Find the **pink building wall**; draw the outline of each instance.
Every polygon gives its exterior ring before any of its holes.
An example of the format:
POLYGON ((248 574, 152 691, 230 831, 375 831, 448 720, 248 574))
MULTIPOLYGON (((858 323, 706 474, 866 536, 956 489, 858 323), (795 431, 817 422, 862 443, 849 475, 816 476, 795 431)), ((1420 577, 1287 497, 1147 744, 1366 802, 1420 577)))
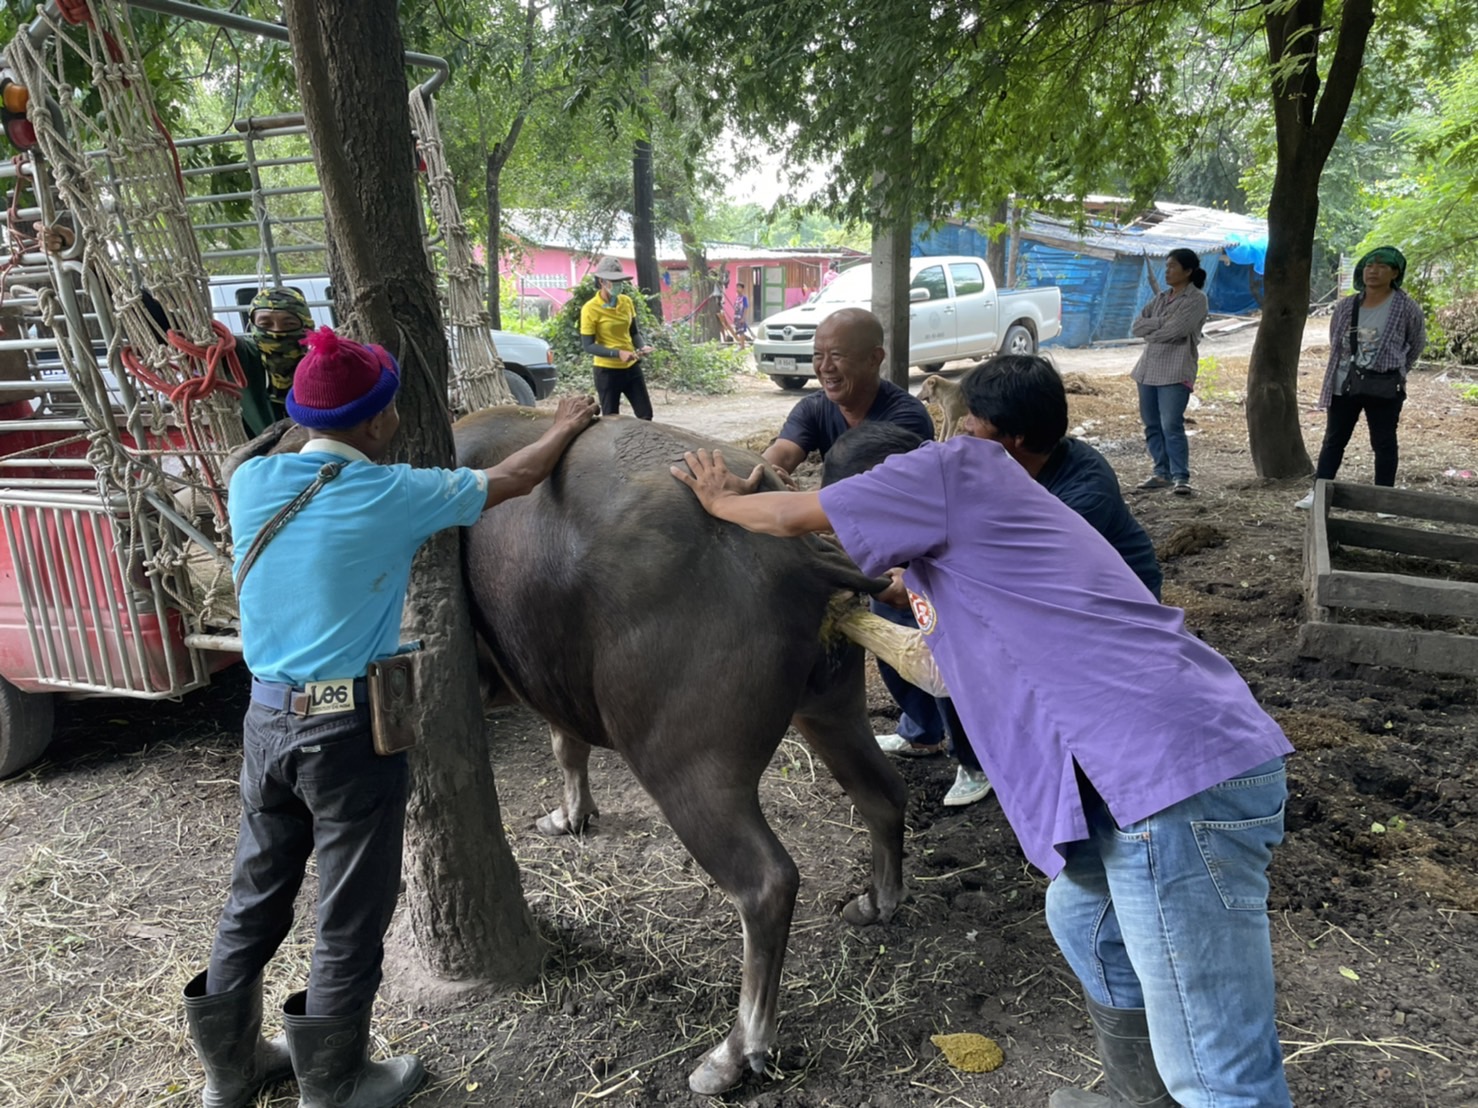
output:
MULTIPOLYGON (((575 288, 594 267, 596 259, 565 249, 540 246, 524 246, 521 250, 503 255, 501 273, 513 279, 519 296, 547 298, 555 312, 565 304, 575 288)), ((661 259, 658 266, 662 276, 662 298, 664 319, 670 322, 686 318, 693 309, 686 260, 661 259)), ((748 284, 751 303, 750 321, 757 322, 760 314, 749 274, 756 268, 775 267, 778 263, 774 256, 750 258, 724 259, 721 264, 727 273, 727 285, 722 292, 722 313, 732 320, 737 282, 748 284)), ((784 307, 789 308, 801 303, 816 289, 798 285, 784 289, 784 307)), ((621 259, 623 269, 631 280, 635 281, 635 263, 629 259, 621 259)))

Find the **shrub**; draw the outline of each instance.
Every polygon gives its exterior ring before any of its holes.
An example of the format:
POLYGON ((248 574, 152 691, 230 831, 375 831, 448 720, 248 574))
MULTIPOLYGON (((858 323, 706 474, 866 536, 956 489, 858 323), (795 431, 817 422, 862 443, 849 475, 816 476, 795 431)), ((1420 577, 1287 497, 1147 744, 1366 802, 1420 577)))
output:
MULTIPOLYGON (((643 358, 643 368, 649 385, 680 391, 714 394, 729 392, 734 388, 733 375, 743 369, 747 361, 747 353, 715 343, 693 343, 682 329, 669 328, 655 319, 643 297, 632 296, 636 305, 639 329, 647 344, 653 346, 653 353, 643 358)), ((561 389, 591 391, 591 359, 583 351, 579 330, 580 310, 596 292, 594 279, 587 279, 573 289, 569 300, 550 321, 543 335, 553 349, 561 389)))
POLYGON ((1478 294, 1458 297, 1436 313, 1436 321, 1445 338, 1444 351, 1448 358, 1464 365, 1478 365, 1478 294))

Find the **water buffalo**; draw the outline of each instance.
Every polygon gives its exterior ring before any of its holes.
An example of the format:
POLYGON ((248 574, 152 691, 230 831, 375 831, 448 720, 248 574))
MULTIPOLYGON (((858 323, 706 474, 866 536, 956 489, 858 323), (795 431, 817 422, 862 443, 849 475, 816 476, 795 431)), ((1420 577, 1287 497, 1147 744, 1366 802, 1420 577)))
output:
MULTIPOLYGON (((799 878, 796 866, 761 814, 756 788, 789 723, 797 728, 848 794, 870 831, 873 883, 842 912, 847 922, 858 925, 889 920, 900 900, 904 783, 876 746, 866 714, 861 650, 844 641, 823 643, 821 629, 829 599, 837 589, 877 590, 843 554, 820 540, 786 540, 754 535, 711 518, 668 470, 688 450, 715 445, 701 437, 643 420, 607 418, 578 438, 554 475, 528 496, 504 502, 464 533, 465 563, 475 622, 505 687, 549 721, 564 780, 563 802, 538 823, 544 833, 578 832, 596 811, 586 775, 591 746, 619 751, 693 857, 737 904, 744 934, 744 964, 736 1025, 688 1077, 694 1092, 714 1095, 740 1082, 746 1064, 761 1074, 775 1038, 777 993, 799 878)), ((540 435, 548 415, 499 407, 464 418, 455 427, 459 463, 485 469, 540 435)), ((746 452, 724 448, 739 469, 759 460, 746 452)))

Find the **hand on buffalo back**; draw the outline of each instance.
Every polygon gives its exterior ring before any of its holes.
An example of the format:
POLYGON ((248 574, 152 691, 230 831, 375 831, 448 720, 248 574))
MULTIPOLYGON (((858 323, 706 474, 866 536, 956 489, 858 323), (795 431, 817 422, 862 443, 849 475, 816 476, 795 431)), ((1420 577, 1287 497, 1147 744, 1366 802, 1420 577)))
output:
POLYGON ((556 430, 569 433, 571 438, 588 428, 599 418, 599 408, 594 399, 585 395, 563 397, 556 408, 554 426, 556 430))
POLYGON ((752 492, 758 488, 763 476, 764 466, 757 465, 747 479, 738 477, 727 469, 720 451, 701 450, 684 453, 687 470, 675 465, 671 467, 672 474, 692 489, 705 509, 711 512, 715 503, 727 496, 752 492))
POLYGON ((908 593, 903 581, 903 569, 895 567, 885 571, 891 582, 887 589, 877 595, 877 600, 899 609, 907 609, 911 606, 908 593))

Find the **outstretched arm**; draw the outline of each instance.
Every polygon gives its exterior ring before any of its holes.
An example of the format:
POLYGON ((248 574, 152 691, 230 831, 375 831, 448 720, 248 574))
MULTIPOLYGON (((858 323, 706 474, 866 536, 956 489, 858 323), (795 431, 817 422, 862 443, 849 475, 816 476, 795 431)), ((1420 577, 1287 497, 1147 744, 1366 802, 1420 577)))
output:
POLYGON ((557 407, 554 423, 537 441, 521 449, 486 471, 487 481, 487 495, 484 511, 503 501, 527 494, 548 477, 565 451, 575 438, 598 419, 598 406, 587 396, 564 397, 557 407))
MULTIPOLYGON (((719 451, 700 451, 685 453, 686 470, 678 466, 671 467, 672 474, 691 488, 709 514, 755 532, 787 537, 832 530, 816 492, 770 492, 746 494, 735 491, 731 484, 731 476, 719 451)), ((757 481, 759 466, 748 480, 757 481)))

